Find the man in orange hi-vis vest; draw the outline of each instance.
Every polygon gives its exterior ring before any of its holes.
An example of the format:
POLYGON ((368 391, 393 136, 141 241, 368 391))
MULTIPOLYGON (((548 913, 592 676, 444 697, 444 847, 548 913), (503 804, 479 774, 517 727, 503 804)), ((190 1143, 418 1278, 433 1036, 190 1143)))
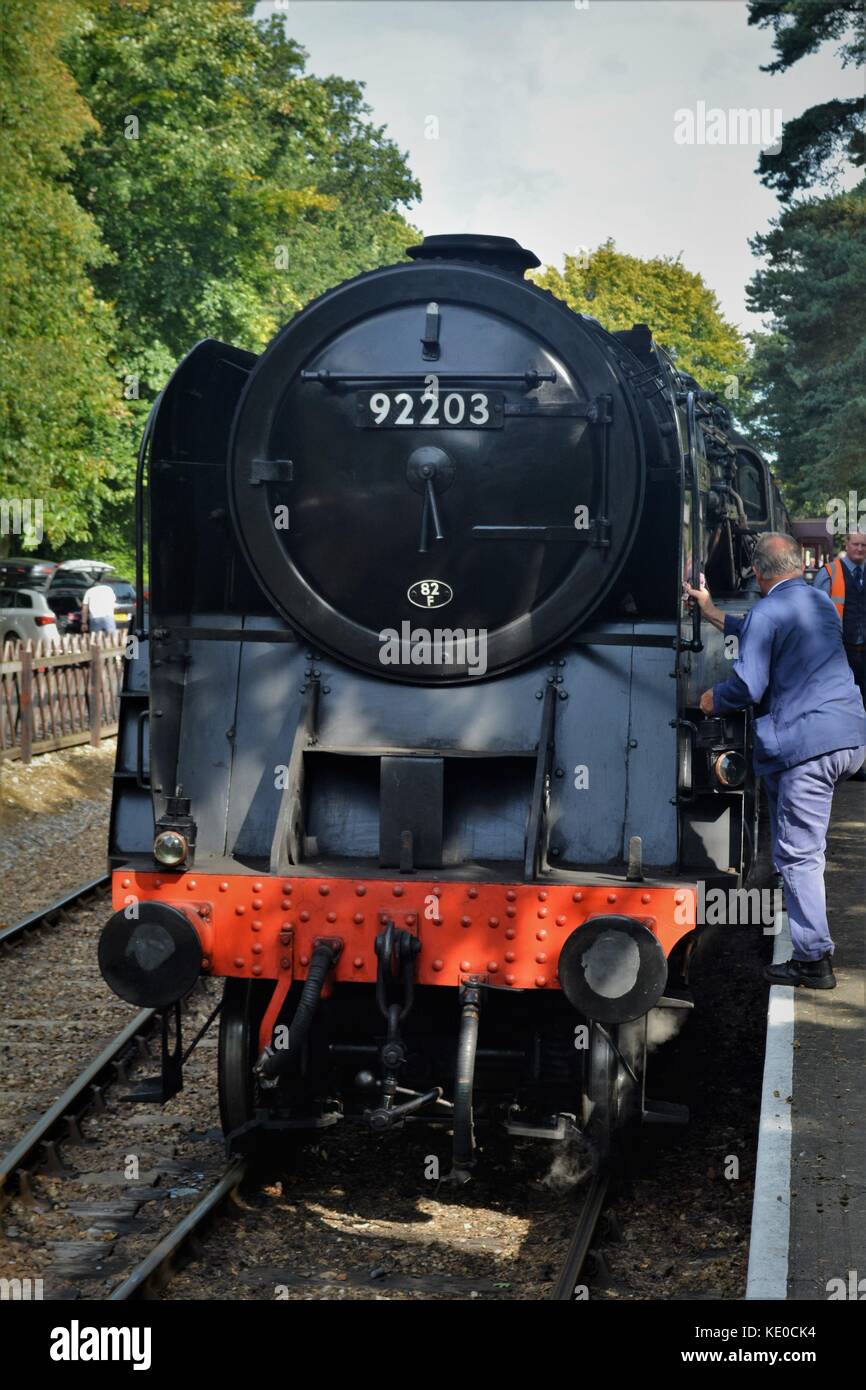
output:
MULTIPOLYGON (((863 579, 866 566, 866 532, 853 531, 848 534, 844 554, 825 565, 816 573, 813 586, 829 594, 841 619, 845 652, 861 696, 866 706, 866 602, 866 584, 863 579)), ((866 767, 854 775, 854 780, 866 780, 866 767)))

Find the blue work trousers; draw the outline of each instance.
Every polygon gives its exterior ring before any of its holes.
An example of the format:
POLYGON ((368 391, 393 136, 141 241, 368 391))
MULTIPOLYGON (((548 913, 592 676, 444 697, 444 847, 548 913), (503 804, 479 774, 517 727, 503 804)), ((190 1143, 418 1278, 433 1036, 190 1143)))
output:
POLYGON ((834 950, 827 919, 824 878, 826 839, 835 785, 863 764, 866 746, 827 753, 782 770, 764 774, 763 781, 769 808, 773 861, 784 882, 786 905, 795 960, 817 960, 834 950))

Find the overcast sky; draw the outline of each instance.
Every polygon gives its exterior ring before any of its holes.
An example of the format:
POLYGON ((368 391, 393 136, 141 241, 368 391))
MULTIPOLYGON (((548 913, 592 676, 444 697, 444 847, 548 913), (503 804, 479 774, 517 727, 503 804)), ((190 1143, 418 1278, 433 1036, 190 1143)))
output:
POLYGON ((742 0, 590 0, 585 9, 576 0, 293 0, 258 5, 256 15, 284 14, 289 32, 309 51, 309 71, 362 80, 375 123, 385 124, 422 184, 423 198, 409 213, 426 234, 465 231, 514 236, 548 263, 561 264, 563 254, 613 238, 620 249, 641 256, 676 253, 716 291, 726 316, 745 330, 759 323, 745 308, 745 286, 755 264, 747 239, 766 226, 778 207, 775 195, 760 184, 754 171, 760 146, 737 143, 705 145, 677 143, 675 112, 735 108, 764 109, 769 139, 776 109, 786 121, 818 101, 862 92, 862 74, 842 69, 832 44, 776 77, 759 71, 772 57, 770 32, 748 27, 742 0))

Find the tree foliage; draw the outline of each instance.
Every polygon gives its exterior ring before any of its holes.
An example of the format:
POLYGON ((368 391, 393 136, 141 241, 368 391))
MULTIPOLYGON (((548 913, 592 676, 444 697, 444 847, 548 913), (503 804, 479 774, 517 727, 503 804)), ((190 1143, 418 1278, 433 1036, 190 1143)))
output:
MULTIPOLYGON (((109 260, 94 217, 77 204, 66 182, 71 159, 93 127, 93 120, 56 50, 76 11, 67 0, 5 0, 0 19, 0 199, 3 227, 3 253, 0 259, 0 497, 41 500, 46 538, 57 546, 70 534, 88 539, 122 469, 119 430, 124 409, 109 359, 114 324, 110 310, 94 290, 88 273, 109 260)), ((35 537, 0 536, 0 554, 32 547, 35 537)))
POLYGON ((534 277, 537 283, 561 299, 578 312, 592 315, 609 331, 628 329, 636 323, 647 323, 657 341, 670 353, 679 369, 693 375, 705 388, 726 392, 731 404, 746 362, 746 342, 737 329, 724 319, 716 296, 699 274, 688 271, 676 257, 660 257, 644 260, 618 251, 610 239, 591 253, 578 256, 565 255, 563 269, 547 266, 534 277))
POLYGON ((0 193, 3 203, 4 255, 0 263, 0 496, 44 499, 47 550, 57 555, 96 550, 126 568, 131 559, 133 478, 137 439, 149 404, 185 351, 209 334, 258 350, 310 298, 365 269, 399 258, 417 235, 402 213, 420 191, 399 148, 370 119, 361 84, 337 76, 315 77, 306 72, 306 53, 286 32, 284 15, 257 23, 248 0, 5 0, 0 31, 0 193))
POLYGON ((866 302, 866 179, 855 190, 829 198, 814 198, 784 210, 767 234, 754 238, 752 249, 768 261, 750 283, 748 301, 754 311, 770 315, 772 331, 756 337, 752 371, 754 394, 749 421, 767 447, 775 449, 787 495, 800 511, 823 513, 828 499, 864 485, 863 441, 866 436, 866 337, 863 326, 863 307, 866 302))
MULTIPOLYGON (((780 151, 760 154, 758 169, 762 182, 775 189, 783 202, 792 198, 797 191, 823 181, 846 162, 858 168, 866 162, 862 97, 847 99, 829 98, 784 124, 780 151)), ((862 66, 866 55, 866 7, 863 0, 749 0, 748 24, 773 28, 776 59, 762 70, 772 73, 784 72, 801 58, 816 51, 826 41, 839 41, 839 55, 842 65, 862 66)))
MULTIPOLYGON (((866 333, 863 326, 863 306, 866 301, 866 182, 850 192, 837 192, 836 176, 847 160, 855 167, 864 163, 862 101, 831 98, 784 125, 781 153, 762 157, 758 169, 764 182, 776 189, 783 207, 768 233, 753 238, 752 249, 766 261, 746 290, 751 309, 769 316, 769 331, 755 336, 750 372, 753 398, 749 422, 766 449, 776 452, 778 470, 792 504, 801 510, 823 512, 828 500, 864 485, 863 441, 866 418, 866 333), (818 184, 831 185, 827 196, 807 195, 809 190, 818 184)), ((865 0, 749 0, 749 23, 773 28, 776 58, 765 70, 780 73, 830 40, 838 43, 841 64, 862 67, 866 58, 865 0)))
POLYGON ((286 35, 282 18, 255 23, 251 4, 219 0, 92 0, 90 15, 67 50, 70 65, 97 121, 75 163, 74 184, 81 203, 94 213, 113 256, 94 272, 101 293, 113 303, 119 320, 119 351, 125 372, 139 380, 141 396, 152 397, 182 355, 204 335, 218 336, 258 351, 306 300, 350 275, 402 254, 414 236, 397 210, 420 193, 401 154, 381 129, 369 124, 361 85, 335 77, 320 79, 305 73, 305 51, 286 35))

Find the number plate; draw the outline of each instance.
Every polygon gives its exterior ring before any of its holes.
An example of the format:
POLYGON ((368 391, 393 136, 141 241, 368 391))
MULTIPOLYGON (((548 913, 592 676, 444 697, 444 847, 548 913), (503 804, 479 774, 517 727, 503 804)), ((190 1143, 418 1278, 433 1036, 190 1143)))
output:
POLYGON ((357 423, 361 428, 494 429, 503 427, 504 393, 481 390, 445 390, 440 388, 438 394, 420 390, 376 391, 359 393, 357 401, 357 423))

